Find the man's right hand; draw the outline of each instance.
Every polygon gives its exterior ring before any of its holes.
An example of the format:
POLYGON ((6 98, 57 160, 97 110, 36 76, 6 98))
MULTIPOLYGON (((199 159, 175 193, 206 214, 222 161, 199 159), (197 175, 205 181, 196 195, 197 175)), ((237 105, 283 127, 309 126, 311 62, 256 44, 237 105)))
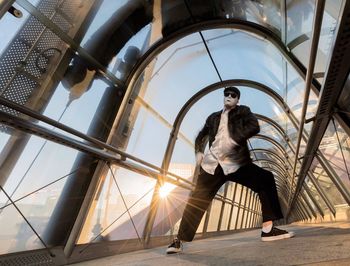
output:
POLYGON ((202 152, 197 152, 195 156, 196 156, 196 164, 198 167, 201 163, 203 159, 204 155, 202 152))

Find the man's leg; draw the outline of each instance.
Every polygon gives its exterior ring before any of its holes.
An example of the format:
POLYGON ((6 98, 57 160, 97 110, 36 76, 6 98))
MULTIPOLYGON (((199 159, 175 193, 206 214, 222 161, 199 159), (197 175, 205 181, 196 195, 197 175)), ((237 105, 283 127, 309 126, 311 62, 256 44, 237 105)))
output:
POLYGON ((207 173, 202 169, 197 181, 195 189, 191 194, 184 211, 180 225, 178 233, 178 239, 189 242, 193 240, 194 236, 204 214, 212 200, 216 194, 219 188, 223 185, 226 180, 223 178, 223 174, 221 166, 218 166, 216 169, 215 174, 213 175, 207 173))
POLYGON ((251 189, 255 192, 258 193, 261 203, 263 219, 263 222, 266 222, 276 220, 283 218, 277 192, 275 181, 272 173, 252 163, 250 163, 239 168, 235 173, 228 175, 228 180, 238 183, 251 189))
POLYGON ((275 181, 272 172, 266 170, 252 163, 243 166, 239 169, 235 173, 228 175, 228 180, 236 182, 249 188, 258 193, 260 200, 262 209, 263 223, 263 231, 260 238, 264 241, 272 241, 287 238, 293 237, 295 235, 292 232, 288 233, 287 231, 276 228, 272 226, 272 221, 277 220, 283 218, 277 192, 275 181))
POLYGON ((168 247, 166 252, 169 254, 181 252, 181 241, 192 241, 202 218, 210 203, 214 197, 218 190, 223 184, 226 180, 223 174, 222 169, 219 165, 215 171, 214 175, 208 174, 202 169, 198 177, 197 182, 195 189, 191 194, 184 211, 177 236, 174 240, 168 247))

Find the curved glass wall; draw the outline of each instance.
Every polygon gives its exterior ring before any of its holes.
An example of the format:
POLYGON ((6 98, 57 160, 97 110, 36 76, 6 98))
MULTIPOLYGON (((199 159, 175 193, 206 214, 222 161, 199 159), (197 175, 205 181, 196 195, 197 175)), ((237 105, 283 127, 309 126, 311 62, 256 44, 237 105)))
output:
MULTIPOLYGON (((149 226, 152 197, 162 196, 155 194, 159 169, 149 165, 162 166, 167 145, 177 115, 187 100, 200 90, 221 80, 240 79, 257 82, 270 88, 289 106, 296 119, 300 120, 305 83, 303 79, 276 46, 260 35, 258 27, 255 34, 228 28, 221 28, 202 31, 205 43, 198 32, 162 45, 162 35, 167 36, 180 27, 192 24, 192 18, 180 11, 166 14, 167 9, 177 11, 184 7, 184 1, 178 1, 172 6, 166 1, 155 7, 148 1, 70 1, 24 0, 14 6, 23 10, 24 16, 16 20, 7 13, 1 18, 0 71, 0 97, 12 100, 11 94, 17 96, 18 90, 23 91, 17 102, 36 112, 102 141, 110 143, 146 162, 117 156, 110 149, 108 153, 91 145, 101 153, 92 155, 61 145, 68 137, 72 137, 70 144, 83 140, 63 130, 58 130, 43 122, 39 122, 3 105, 2 110, 24 119, 31 125, 43 125, 42 137, 49 138, 44 132, 62 133, 59 144, 0 125, 1 164, 6 158, 12 165, 2 169, 0 200, 0 254, 46 248, 35 233, 41 237, 50 234, 53 213, 62 208, 60 201, 62 197, 70 198, 76 195, 66 195, 69 185, 78 176, 84 180, 95 178, 96 184, 89 181, 77 187, 87 190, 88 185, 95 186, 79 195, 81 202, 86 195, 79 219, 83 222, 74 224, 79 232, 73 241, 82 247, 81 257, 99 245, 114 241, 123 245, 128 241, 140 244, 147 233, 152 237, 176 235, 184 206, 190 190, 179 185, 181 181, 166 182, 164 186, 170 194, 157 202, 155 220, 149 226), (130 73, 141 58, 146 59, 147 65, 141 65, 140 73, 128 80, 130 73), (131 96, 122 103, 124 93, 123 88, 130 79, 132 88, 131 96), (120 106, 118 115, 121 119, 115 132, 109 134, 120 106), (117 164, 106 164, 106 155, 113 156, 117 164), (153 44, 157 53, 143 57, 153 44), (30 227, 23 217, 29 221, 35 232, 30 227), (102 170, 97 168, 98 160, 102 170)), ((300 52, 308 51, 315 1, 266 1, 240 1, 240 6, 224 6, 229 1, 210 1, 215 5, 202 4, 200 10, 188 5, 199 23, 209 18, 240 19, 259 24, 271 30, 284 42, 305 66, 309 59, 300 52), (215 11, 209 16, 201 16, 208 11, 215 11)), ((258 196, 240 185, 230 183, 222 187, 202 221, 197 232, 202 233, 249 228, 261 225, 261 212, 258 196)), ((193 105, 181 125, 168 171, 192 182, 196 171, 194 156, 194 139, 209 114, 222 108, 222 88, 208 94, 193 105)), ((289 180, 295 158, 294 151, 285 141, 278 131, 268 123, 260 121, 261 133, 280 143, 281 147, 263 138, 251 138, 250 143, 252 149, 266 149, 276 155, 261 151, 253 154, 258 164, 274 173, 283 204, 287 207, 290 191, 296 187, 296 180, 289 180), (265 160, 278 161, 281 167, 265 160)), ((336 121, 330 124, 319 148, 349 191, 349 138, 336 121)), ((241 93, 241 103, 249 106, 253 112, 266 116, 279 124, 285 131, 295 147, 297 130, 280 105, 267 94, 247 86, 239 86, 241 93)), ((315 73, 320 82, 329 56, 342 1, 329 1, 326 5, 315 73)), ((316 181, 338 208, 347 204, 333 181, 335 177, 328 175, 316 158, 311 169, 316 181)), ((304 217, 313 216, 314 205, 308 205, 309 197, 298 197, 297 216, 304 217)), ((307 178, 305 182, 322 209, 329 209, 317 187, 307 178)), ((306 118, 314 117, 318 103, 318 93, 311 92, 306 118)), ((302 142, 298 158, 303 156, 306 143, 302 142)), ((306 132, 310 132, 312 122, 305 125, 306 132)), ((55 246, 70 245, 63 241, 55 246)), ((78 213, 69 218, 74 222, 78 213)))
MULTIPOLYGON (((51 225, 53 213, 56 208, 62 208, 61 203, 61 196, 70 183, 72 179, 78 179, 80 173, 90 167, 89 165, 76 165, 76 158, 81 155, 75 150, 44 139, 32 136, 23 151, 11 173, 6 180, 4 175, 1 179, 2 185, 2 189, 0 193, 0 221, 2 225, 0 234, 2 240, 0 245, 2 254, 21 251, 44 248, 42 243, 27 223, 28 221, 35 231, 41 238, 45 238, 51 225), (2 191, 6 191, 7 197, 2 191), (28 220, 24 220, 23 215, 28 220)), ((13 130, 13 134, 19 133, 13 130)))

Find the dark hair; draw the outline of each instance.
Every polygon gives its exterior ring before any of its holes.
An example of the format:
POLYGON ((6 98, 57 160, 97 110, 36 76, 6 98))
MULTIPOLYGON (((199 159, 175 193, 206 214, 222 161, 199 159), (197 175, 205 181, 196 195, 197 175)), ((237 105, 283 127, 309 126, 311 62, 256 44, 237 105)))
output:
POLYGON ((229 92, 233 92, 237 94, 239 100, 240 96, 240 92, 238 88, 233 86, 229 86, 231 87, 227 87, 224 89, 224 93, 229 92))

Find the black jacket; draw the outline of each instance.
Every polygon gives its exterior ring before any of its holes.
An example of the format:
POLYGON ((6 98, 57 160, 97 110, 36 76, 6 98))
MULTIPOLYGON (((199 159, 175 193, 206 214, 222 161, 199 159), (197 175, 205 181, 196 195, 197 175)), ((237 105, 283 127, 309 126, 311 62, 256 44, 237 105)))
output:
MULTIPOLYGON (((259 133, 260 129, 257 119, 253 113, 251 112, 249 107, 242 105, 238 105, 228 113, 228 129, 231 137, 239 146, 234 147, 231 154, 229 155, 233 160, 239 164, 243 165, 247 163, 251 162, 249 150, 247 144, 247 139, 259 133)), ((205 146, 209 137, 209 147, 211 147, 217 133, 220 121, 222 111, 218 111, 213 113, 208 117, 204 126, 196 138, 195 143, 195 152, 204 152, 205 146)))

